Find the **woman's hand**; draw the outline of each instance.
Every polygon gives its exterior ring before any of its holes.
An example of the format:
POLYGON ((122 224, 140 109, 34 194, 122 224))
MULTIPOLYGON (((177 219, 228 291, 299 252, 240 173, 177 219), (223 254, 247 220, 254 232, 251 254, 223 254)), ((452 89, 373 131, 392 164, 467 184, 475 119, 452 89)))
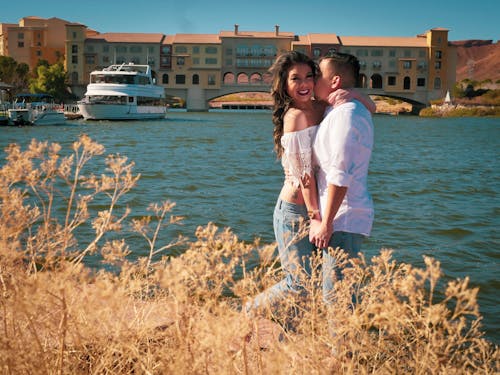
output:
POLYGON ((328 225, 320 220, 313 219, 315 220, 311 220, 311 225, 309 237, 311 243, 312 243, 318 248, 327 248, 331 237, 333 233, 333 225, 328 225))

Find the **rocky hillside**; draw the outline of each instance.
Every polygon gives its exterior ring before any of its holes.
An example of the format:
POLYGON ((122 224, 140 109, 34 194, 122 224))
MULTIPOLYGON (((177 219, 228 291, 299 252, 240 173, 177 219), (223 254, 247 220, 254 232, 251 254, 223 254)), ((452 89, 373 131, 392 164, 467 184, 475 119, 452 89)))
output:
POLYGON ((500 42, 493 43, 491 40, 466 40, 464 41, 453 41, 452 44, 457 46, 457 63, 456 80, 460 81, 466 78, 477 81, 482 81, 487 79, 491 79, 493 83, 500 80, 500 42))

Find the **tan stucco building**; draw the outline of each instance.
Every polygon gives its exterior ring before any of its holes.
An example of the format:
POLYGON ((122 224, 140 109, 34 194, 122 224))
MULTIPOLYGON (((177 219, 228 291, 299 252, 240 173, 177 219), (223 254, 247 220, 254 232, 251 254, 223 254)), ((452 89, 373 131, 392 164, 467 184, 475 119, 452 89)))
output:
POLYGON ((222 31, 218 34, 180 34, 170 35, 146 33, 102 33, 89 29, 84 25, 55 18, 24 17, 18 24, 0 24, 0 53, 27 63, 32 69, 40 58, 53 63, 64 56, 70 85, 77 96, 82 96, 89 79, 90 71, 118 63, 149 64, 155 73, 157 83, 164 86, 169 94, 182 97, 196 108, 205 108, 209 99, 242 89, 246 85, 245 92, 253 87, 257 91, 269 84, 269 76, 267 71, 279 53, 292 49, 301 51, 316 59, 332 51, 346 52, 357 56, 361 64, 360 86, 369 94, 385 95, 403 98, 426 104, 431 100, 443 97, 455 85, 456 50, 448 41, 448 29, 435 28, 414 37, 363 37, 313 33, 297 36, 293 32, 281 31, 277 24, 272 31, 242 31, 237 24, 231 31, 222 31))

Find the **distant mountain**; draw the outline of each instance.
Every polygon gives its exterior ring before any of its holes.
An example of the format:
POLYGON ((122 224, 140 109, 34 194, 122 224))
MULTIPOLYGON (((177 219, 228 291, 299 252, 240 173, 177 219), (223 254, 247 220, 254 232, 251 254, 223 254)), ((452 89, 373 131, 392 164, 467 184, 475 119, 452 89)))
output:
POLYGON ((457 46, 457 63, 456 78, 457 82, 467 78, 477 81, 482 81, 487 79, 491 79, 493 83, 500 80, 500 42, 493 43, 492 40, 465 40, 463 41, 452 41, 451 44, 457 46))

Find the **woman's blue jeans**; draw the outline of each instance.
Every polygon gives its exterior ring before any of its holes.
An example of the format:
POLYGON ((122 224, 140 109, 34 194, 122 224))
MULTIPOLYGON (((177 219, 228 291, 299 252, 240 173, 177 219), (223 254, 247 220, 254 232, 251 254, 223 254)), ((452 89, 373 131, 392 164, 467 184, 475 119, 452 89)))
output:
POLYGON ((279 307, 280 302, 291 297, 301 297, 306 293, 305 284, 305 278, 310 278, 311 274, 311 266, 310 261, 315 247, 309 240, 308 232, 303 230, 300 234, 300 227, 301 223, 306 224, 308 220, 307 209, 305 205, 299 205, 291 203, 278 199, 275 208, 273 218, 274 228, 282 269, 284 273, 284 277, 281 281, 259 294, 246 304, 246 311, 249 312, 254 309, 270 308, 274 310, 279 307))

